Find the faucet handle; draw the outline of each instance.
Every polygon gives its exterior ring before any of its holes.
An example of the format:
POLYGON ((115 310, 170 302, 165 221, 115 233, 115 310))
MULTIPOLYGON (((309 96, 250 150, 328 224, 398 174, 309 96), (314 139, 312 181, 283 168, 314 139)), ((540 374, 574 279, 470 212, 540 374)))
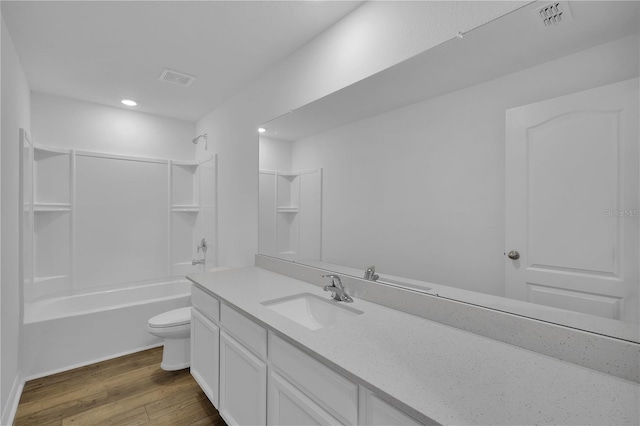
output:
POLYGON ((331 286, 327 285, 328 286, 324 286, 323 290, 327 292, 330 292, 331 296, 331 298, 335 298, 336 296, 336 292, 332 290, 336 289, 336 287, 332 285, 331 286))
POLYGON ((334 274, 328 274, 326 275, 322 275, 323 278, 330 278, 331 280, 331 286, 328 286, 334 288, 338 287, 338 288, 342 289, 342 285, 341 280, 339 276, 334 274))

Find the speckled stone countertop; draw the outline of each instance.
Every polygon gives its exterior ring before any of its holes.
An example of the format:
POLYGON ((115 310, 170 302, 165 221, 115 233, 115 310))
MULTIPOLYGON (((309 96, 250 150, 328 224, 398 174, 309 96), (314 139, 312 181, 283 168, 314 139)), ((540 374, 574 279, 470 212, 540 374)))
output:
POLYGON ((348 305, 365 313, 345 319, 334 326, 312 331, 276 313, 265 306, 261 302, 305 292, 328 298, 328 294, 317 286, 260 268, 251 267, 193 275, 186 277, 206 291, 347 377, 371 389, 382 398, 408 412, 425 423, 499 425, 557 424, 576 425, 619 425, 640 423, 640 385, 582 367, 365 301, 357 299, 348 305))

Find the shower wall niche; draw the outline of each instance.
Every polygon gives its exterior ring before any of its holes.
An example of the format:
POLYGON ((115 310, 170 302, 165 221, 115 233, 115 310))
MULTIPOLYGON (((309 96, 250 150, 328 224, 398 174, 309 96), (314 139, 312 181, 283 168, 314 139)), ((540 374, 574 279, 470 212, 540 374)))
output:
MULTIPOLYGON (((62 291, 66 289, 71 280, 72 260, 71 242, 69 236, 72 230, 71 191, 72 162, 69 151, 39 146, 33 146, 33 179, 33 260, 33 287, 45 287, 54 292, 62 291)), ((30 295, 25 292, 25 299, 30 295)))
POLYGON ((216 238, 216 155, 204 161, 190 162, 128 156, 57 148, 31 143, 24 138, 22 187, 25 209, 24 224, 34 223, 32 227, 23 225, 24 240, 23 249, 24 298, 26 303, 43 297, 152 281, 202 271, 202 266, 192 266, 191 259, 205 257, 195 249, 203 237, 208 242, 207 267, 217 267, 216 238))

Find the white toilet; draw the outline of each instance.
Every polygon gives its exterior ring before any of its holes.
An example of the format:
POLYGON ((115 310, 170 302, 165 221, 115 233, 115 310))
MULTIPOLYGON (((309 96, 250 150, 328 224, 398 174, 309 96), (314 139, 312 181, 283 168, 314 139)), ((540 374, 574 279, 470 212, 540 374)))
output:
POLYGON ((147 328, 150 333, 159 337, 164 338, 164 343, 163 356, 161 366, 162 370, 171 371, 178 370, 190 367, 190 337, 191 307, 186 307, 169 311, 155 316, 149 319, 147 328))

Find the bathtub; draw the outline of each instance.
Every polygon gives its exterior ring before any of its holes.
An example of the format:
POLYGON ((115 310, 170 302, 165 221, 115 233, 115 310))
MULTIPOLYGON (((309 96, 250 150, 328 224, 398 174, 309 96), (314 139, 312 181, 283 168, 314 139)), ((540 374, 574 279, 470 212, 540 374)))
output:
POLYGON ((179 280, 140 284, 114 290, 100 291, 43 299, 25 305, 22 348, 23 360, 23 379, 28 380, 161 345, 163 339, 150 335, 145 328, 149 318, 163 312, 190 305, 190 282, 184 279, 179 280))

